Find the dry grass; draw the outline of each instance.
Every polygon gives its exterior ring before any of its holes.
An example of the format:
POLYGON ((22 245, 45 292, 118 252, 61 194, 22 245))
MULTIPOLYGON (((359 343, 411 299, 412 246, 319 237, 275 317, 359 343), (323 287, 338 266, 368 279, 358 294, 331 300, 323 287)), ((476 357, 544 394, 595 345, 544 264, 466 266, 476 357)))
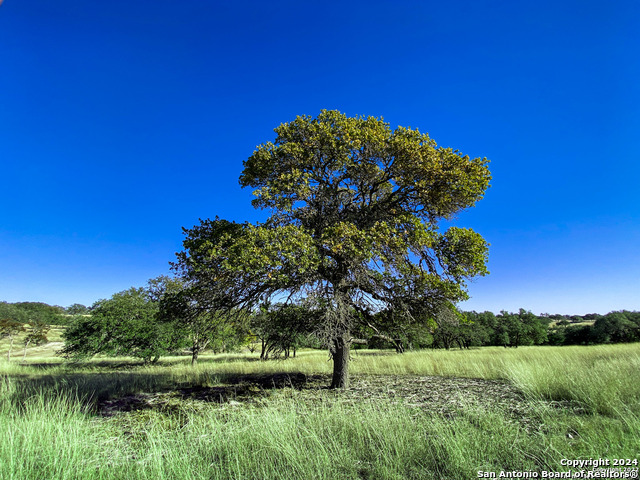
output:
POLYGON ((158 366, 144 366, 127 358, 99 359, 77 365, 48 356, 12 362, 0 361, 0 478, 23 480, 48 478, 76 480, 147 479, 273 479, 286 477, 295 479, 366 478, 397 479, 443 479, 476 478, 476 471, 561 470, 561 458, 633 458, 640 449, 640 381, 640 349, 636 346, 485 348, 468 351, 421 351, 398 355, 384 351, 354 351, 352 361, 352 387, 348 392, 326 390, 332 365, 325 351, 303 351, 291 360, 260 362, 255 354, 205 355, 194 369, 186 357, 164 358, 158 366))

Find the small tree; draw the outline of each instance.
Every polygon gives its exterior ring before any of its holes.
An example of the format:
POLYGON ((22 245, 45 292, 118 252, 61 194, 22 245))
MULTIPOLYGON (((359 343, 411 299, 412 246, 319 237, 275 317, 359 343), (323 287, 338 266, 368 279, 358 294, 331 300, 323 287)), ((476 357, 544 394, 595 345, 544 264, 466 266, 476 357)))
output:
POLYGON ((285 360, 293 353, 294 358, 297 349, 304 338, 312 333, 315 327, 317 313, 310 310, 301 305, 282 304, 270 305, 262 305, 260 311, 253 315, 251 323, 252 332, 260 339, 262 345, 260 359, 265 361, 270 357, 278 357, 283 356, 285 360))
POLYGON ((9 349, 7 355, 7 361, 10 361, 14 342, 16 336, 26 330, 25 324, 14 320, 8 319, 0 319, 0 338, 9 338, 10 342, 9 349))
POLYGON ((466 317, 462 314, 450 303, 445 303, 436 311, 435 320, 436 325, 434 329, 434 346, 443 347, 448 350, 457 344, 461 347, 463 346, 461 338, 462 332, 462 324, 466 321, 466 317))
POLYGON ((73 316, 78 315, 88 314, 89 309, 85 305, 77 303, 71 305, 65 309, 66 313, 73 316))
POLYGON ((29 345, 37 346, 45 344, 49 341, 47 335, 51 327, 48 325, 40 323, 33 323, 29 325, 24 341, 23 362, 26 357, 26 352, 29 345))
POLYGON ((490 344, 491 335, 495 326, 495 315, 491 312, 478 313, 473 311, 471 312, 462 312, 466 320, 461 326, 461 338, 464 348, 469 348, 473 346, 481 346, 490 344))
POLYGON ((162 296, 159 305, 159 318, 162 323, 172 330, 176 343, 189 348, 192 354, 191 364, 195 366, 201 352, 208 348, 220 351, 228 351, 245 342, 248 338, 248 316, 245 312, 226 308, 222 305, 210 302, 210 292, 199 288, 199 284, 193 282, 176 280, 176 284, 162 296))
POLYGON ((640 340, 640 326, 634 322, 628 319, 624 312, 611 312, 606 315, 597 319, 593 326, 593 338, 596 343, 612 343, 631 342, 640 340))
POLYGON ((547 317, 540 318, 529 311, 520 308, 518 313, 510 313, 503 310, 497 318, 498 322, 495 333, 497 344, 516 348, 521 345, 528 345, 541 344, 547 341, 547 337, 549 318, 547 317))
POLYGON ((77 316, 74 321, 64 332, 65 345, 59 354, 71 358, 90 357, 99 354, 112 356, 125 355, 140 358, 146 363, 158 360, 161 355, 168 352, 170 343, 170 332, 157 322, 158 304, 146 288, 133 288, 117 293, 107 300, 100 300, 93 305, 90 316, 77 316))

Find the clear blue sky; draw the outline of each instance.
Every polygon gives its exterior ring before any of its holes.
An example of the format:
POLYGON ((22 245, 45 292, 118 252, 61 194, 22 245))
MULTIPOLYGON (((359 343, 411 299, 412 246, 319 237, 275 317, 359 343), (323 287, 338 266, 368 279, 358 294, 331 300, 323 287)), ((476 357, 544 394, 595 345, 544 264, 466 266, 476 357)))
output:
POLYGON ((489 158, 494 179, 485 199, 459 217, 457 225, 475 228, 490 242, 490 275, 469 285, 472 298, 461 308, 491 311, 529 309, 536 313, 588 313, 640 307, 640 2, 612 0, 461 1, 229 2, 202 0, 167 1, 5 0, 0 9, 0 300, 89 304, 169 271, 168 263, 181 248, 183 226, 191 227, 201 218, 218 216, 238 221, 263 219, 265 214, 250 207, 251 193, 237 185, 243 162, 258 144, 274 139, 273 128, 302 114, 317 115, 321 109, 337 109, 349 115, 380 115, 393 126, 410 126, 429 133, 440 145, 456 148, 469 155, 489 158))

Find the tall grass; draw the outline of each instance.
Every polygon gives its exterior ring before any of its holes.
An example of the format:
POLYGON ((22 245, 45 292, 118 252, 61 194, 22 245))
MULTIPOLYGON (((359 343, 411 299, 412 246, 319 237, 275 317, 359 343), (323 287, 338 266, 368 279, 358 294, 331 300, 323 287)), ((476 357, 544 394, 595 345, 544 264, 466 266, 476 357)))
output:
MULTIPOLYGON (((496 347, 467 350, 428 350, 409 352, 401 355, 377 351, 355 351, 350 366, 352 374, 427 375, 505 380, 513 383, 532 399, 576 402, 590 412, 610 415, 629 410, 640 413, 640 344, 622 344, 618 345, 545 347, 522 347, 515 349, 496 347)), ((250 361, 246 356, 217 356, 208 363, 203 362, 194 370, 183 363, 173 367, 174 374, 184 377, 205 377, 209 375, 274 373, 278 372, 331 373, 331 365, 327 353, 314 351, 300 352, 297 358, 285 361, 265 362, 250 361)))
POLYGON ((430 375, 509 380, 532 398, 543 400, 566 400, 580 403, 588 411, 610 415, 629 410, 640 413, 640 345, 636 344, 553 347, 523 347, 516 349, 507 349, 496 347, 464 351, 447 351, 411 352, 404 355, 386 357, 365 355, 353 363, 353 372, 430 375))
POLYGON ((48 364, 0 364, 0 476, 3 480, 56 479, 260 479, 283 478, 301 479, 366 478, 395 479, 446 479, 477 478, 477 471, 565 470, 559 463, 562 458, 636 458, 640 449, 640 381, 640 352, 637 345, 584 347, 538 347, 511 349, 490 348, 467 351, 422 351, 399 355, 369 351, 354 352, 351 365, 353 374, 430 375, 500 379, 515 383, 534 404, 528 422, 520 422, 499 408, 479 407, 461 402, 446 416, 381 399, 356 403, 335 402, 335 394, 319 392, 321 401, 309 402, 295 392, 275 391, 255 404, 223 403, 195 405, 184 401, 172 409, 129 412, 106 418, 96 416, 92 406, 97 399, 172 388, 181 385, 216 385, 224 376, 284 372, 329 373, 331 365, 325 352, 304 351, 289 361, 260 362, 247 355, 208 356, 193 369, 185 358, 167 358, 161 365, 146 367, 120 359, 100 360, 76 366, 55 361, 48 364), (560 409, 548 400, 571 401, 586 413, 560 409))
MULTIPOLYGON (((547 347, 522 347, 515 349, 493 347, 461 351, 432 350, 411 352, 400 355, 382 351, 354 351, 350 369, 353 374, 430 375, 505 380, 513 383, 532 399, 576 402, 589 412, 614 415, 619 411, 640 412, 640 349, 638 344, 547 347)), ((285 372, 301 372, 307 374, 330 374, 332 365, 327 353, 318 351, 301 351, 296 358, 283 361, 260 362, 255 355, 244 354, 204 356, 196 367, 192 367, 184 356, 164 359, 160 365, 142 367, 123 359, 98 360, 79 365, 64 364, 57 360, 37 363, 38 367, 9 362, 0 362, 0 374, 30 379, 39 378, 39 382, 27 381, 22 383, 50 387, 60 383, 77 389, 86 395, 101 398, 175 387, 182 384, 213 386, 224 376, 250 374, 269 374, 285 372)))
POLYGON ((34 397, 22 412, 4 410, 0 416, 0 478, 9 480, 48 479, 262 479, 280 478, 295 479, 375 478, 384 479, 448 479, 475 478, 478 471, 561 469, 560 458, 602 456, 610 446, 616 446, 615 455, 633 457, 640 445, 637 439, 622 446, 621 438, 628 438, 629 430, 620 424, 607 425, 609 445, 603 446, 601 424, 579 426, 581 437, 573 443, 566 441, 565 427, 557 426, 544 434, 527 434, 518 425, 507 421, 499 411, 479 411, 461 406, 459 415, 446 418, 399 405, 367 402, 358 405, 324 404, 313 407, 295 400, 286 401, 275 399, 261 408, 225 407, 169 414, 149 411, 98 420, 87 415, 77 403, 62 398, 51 400, 34 397))

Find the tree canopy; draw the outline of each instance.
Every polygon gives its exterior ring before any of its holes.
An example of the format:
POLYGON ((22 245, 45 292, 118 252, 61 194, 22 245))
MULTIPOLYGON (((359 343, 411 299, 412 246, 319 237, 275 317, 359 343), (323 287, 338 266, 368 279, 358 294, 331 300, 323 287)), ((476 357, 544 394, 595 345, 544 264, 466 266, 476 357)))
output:
POLYGON ((232 311, 225 309, 223 304, 219 304, 212 307, 206 291, 201 290, 197 285, 172 280, 172 288, 165 290, 159 301, 159 320, 161 324, 172 330, 174 338, 181 341, 174 343, 190 348, 192 356, 192 365, 196 365, 200 353, 208 348, 218 351, 230 351, 249 341, 248 319, 246 313, 238 310, 232 311))
POLYGON ((26 330, 25 324, 15 320, 10 319, 6 319, 0 318, 0 339, 9 338, 10 342, 9 349, 7 354, 7 358, 8 362, 11 358, 11 355, 15 338, 17 335, 26 330))
POLYGON ((472 206, 483 197, 491 179, 486 158, 472 158, 450 148, 439 147, 428 135, 404 126, 393 130, 382 119, 371 117, 348 117, 340 112, 323 110, 316 118, 301 116, 276 128, 276 141, 260 145, 244 163, 240 185, 254 188, 253 206, 271 211, 268 221, 257 224, 238 224, 219 219, 202 221, 200 225, 186 231, 185 251, 179 254, 178 266, 188 278, 201 284, 216 302, 246 307, 269 298, 303 298, 320 312, 317 329, 324 337, 334 359, 332 387, 347 387, 349 350, 355 327, 383 309, 401 312, 408 322, 424 319, 425 313, 434 313, 445 303, 467 299, 465 280, 486 273, 487 244, 474 230, 451 226, 441 233, 439 223, 472 206))
POLYGON ((147 288, 133 288, 114 294, 111 298, 97 301, 92 307, 91 316, 77 316, 74 321, 65 331, 63 335, 66 344, 59 353, 69 358, 82 358, 100 354, 112 356, 129 355, 139 358, 146 362, 154 361, 169 350, 171 337, 169 329, 163 328, 157 321, 158 303, 147 288))
POLYGON ((57 306, 53 306, 40 302, 20 302, 14 303, 0 302, 0 318, 13 320, 24 323, 31 323, 36 322, 46 324, 65 324, 66 320, 64 316, 64 308, 57 306))

